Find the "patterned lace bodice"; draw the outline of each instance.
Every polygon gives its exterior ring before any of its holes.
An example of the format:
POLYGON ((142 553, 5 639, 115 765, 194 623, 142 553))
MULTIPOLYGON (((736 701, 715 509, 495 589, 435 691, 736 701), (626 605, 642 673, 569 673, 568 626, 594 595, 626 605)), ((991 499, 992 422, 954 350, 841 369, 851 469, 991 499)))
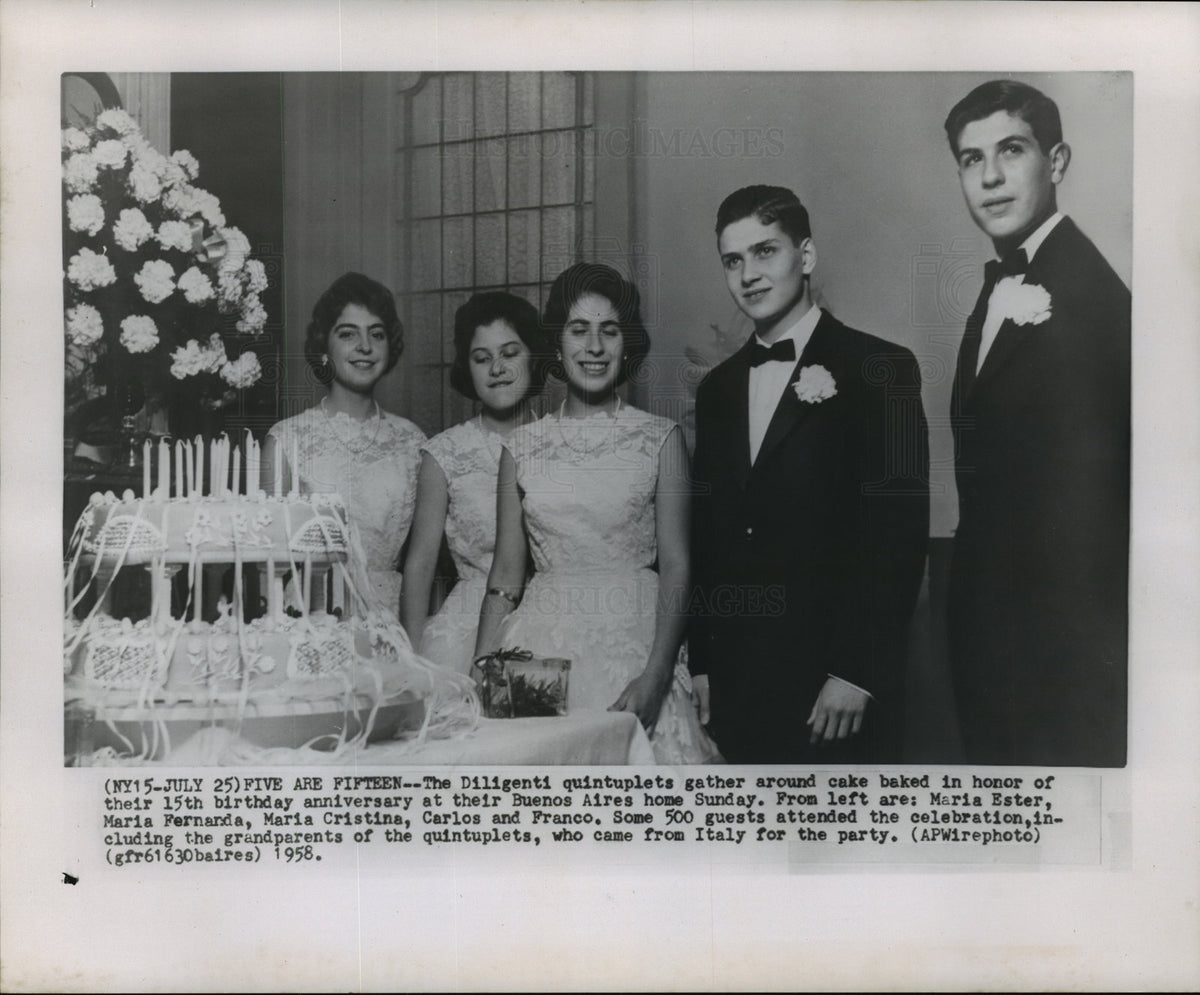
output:
POLYGON ((481 427, 476 418, 452 427, 433 438, 422 449, 437 462, 446 477, 448 490, 448 504, 445 531, 448 545, 460 578, 487 574, 491 567, 495 546, 496 524, 496 485, 502 442, 501 437, 481 427))
POLYGON ((274 437, 290 466, 295 453, 303 492, 336 492, 346 501, 352 522, 360 536, 369 572, 387 572, 397 570, 400 552, 408 533, 413 516, 420 449, 426 438, 423 432, 408 420, 380 410, 379 416, 359 421, 343 413, 329 414, 319 405, 274 425, 268 434, 274 437))
POLYGON ((613 416, 602 413, 583 419, 571 419, 552 414, 514 432, 506 444, 515 461, 533 562, 538 571, 633 570, 650 567, 657 558, 655 506, 659 451, 676 423, 626 405, 613 416))

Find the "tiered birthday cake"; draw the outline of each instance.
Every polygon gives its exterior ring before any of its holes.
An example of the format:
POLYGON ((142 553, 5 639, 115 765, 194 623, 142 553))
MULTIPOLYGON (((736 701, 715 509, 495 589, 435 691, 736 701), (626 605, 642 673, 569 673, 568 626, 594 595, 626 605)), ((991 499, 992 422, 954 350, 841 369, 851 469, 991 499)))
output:
POLYGON ((68 711, 83 712, 94 726, 117 733, 117 750, 162 757, 172 723, 224 723, 263 746, 300 746, 315 733, 343 743, 350 737, 392 736, 399 726, 421 726, 439 706, 461 707, 472 694, 467 683, 417 657, 395 617, 365 610, 363 559, 355 550, 344 502, 335 494, 298 494, 295 473, 288 488, 277 471, 271 492, 260 488, 258 444, 247 434, 245 466, 228 439, 159 445, 157 481, 151 481, 152 450, 144 451, 143 497, 94 494, 72 534, 67 572, 64 662, 68 711), (154 724, 156 733, 137 746, 130 733, 134 725, 154 724))

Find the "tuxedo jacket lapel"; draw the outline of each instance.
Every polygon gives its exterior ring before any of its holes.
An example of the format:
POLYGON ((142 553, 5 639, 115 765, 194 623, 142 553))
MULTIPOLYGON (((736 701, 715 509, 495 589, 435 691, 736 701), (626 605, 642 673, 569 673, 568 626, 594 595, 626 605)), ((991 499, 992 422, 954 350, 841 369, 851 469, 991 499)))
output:
MULTIPOLYGON (((827 312, 823 312, 796 364, 770 421, 756 460, 756 465, 766 459, 774 449, 817 405, 802 403, 797 399, 793 387, 805 366, 822 363, 836 344, 835 320, 827 312)), ((748 439, 748 426, 746 432, 748 439)))
POLYGON ((755 339, 752 334, 744 346, 735 356, 735 363, 730 372, 730 402, 732 414, 729 423, 732 434, 731 451, 735 479, 740 489, 745 490, 751 469, 749 435, 749 377, 750 367, 748 358, 755 339))
POLYGON ((955 393, 960 402, 965 402, 973 390, 976 380, 976 371, 981 340, 982 326, 986 317, 987 303, 992 288, 985 279, 974 309, 968 318, 959 352, 955 388, 955 393))

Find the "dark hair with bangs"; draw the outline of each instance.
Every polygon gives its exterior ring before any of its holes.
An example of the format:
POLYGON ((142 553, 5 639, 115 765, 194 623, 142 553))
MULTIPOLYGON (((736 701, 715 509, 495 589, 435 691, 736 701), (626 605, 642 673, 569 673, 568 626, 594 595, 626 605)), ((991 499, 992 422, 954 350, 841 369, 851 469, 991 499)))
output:
POLYGON ((1058 108, 1054 101, 1032 86, 1017 81, 1001 79, 987 82, 975 88, 951 109, 944 125, 951 150, 957 159, 959 152, 959 139, 967 124, 987 118, 998 112, 1006 112, 1027 122, 1043 153, 1048 155, 1053 147, 1063 141, 1061 120, 1058 108))

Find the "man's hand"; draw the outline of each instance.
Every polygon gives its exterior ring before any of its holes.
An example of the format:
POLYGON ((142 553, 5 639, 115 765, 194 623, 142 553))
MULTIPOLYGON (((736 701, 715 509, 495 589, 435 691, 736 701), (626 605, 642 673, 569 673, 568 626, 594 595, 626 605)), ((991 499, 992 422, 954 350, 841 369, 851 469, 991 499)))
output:
POLYGON ((822 740, 828 743, 836 739, 844 740, 859 732, 869 698, 865 692, 837 678, 829 677, 823 686, 806 724, 811 726, 810 744, 815 744, 822 740))
POLYGON ((707 725, 710 719, 710 693, 709 678, 707 674, 692 675, 692 701, 699 715, 701 725, 707 725))

